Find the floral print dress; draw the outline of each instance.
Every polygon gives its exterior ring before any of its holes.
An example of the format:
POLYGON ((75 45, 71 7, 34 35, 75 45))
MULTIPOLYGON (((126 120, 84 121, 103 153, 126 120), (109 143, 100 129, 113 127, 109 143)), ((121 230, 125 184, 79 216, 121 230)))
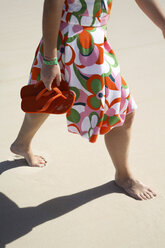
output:
MULTIPOLYGON (((112 5, 112 0, 65 0, 62 12, 60 27, 58 35, 58 40, 57 55, 62 77, 69 85, 70 89, 74 92, 76 97, 74 105, 66 114, 67 130, 72 133, 78 134, 87 139, 92 143, 96 142, 99 134, 105 134, 115 127, 122 126, 125 120, 126 115, 137 109, 137 105, 130 93, 130 90, 126 82, 120 73, 120 67, 114 52, 107 38, 107 22, 109 18, 112 5)), ((37 48, 32 66, 28 84, 36 84, 40 79, 40 73, 43 60, 44 50, 42 37, 37 48)))

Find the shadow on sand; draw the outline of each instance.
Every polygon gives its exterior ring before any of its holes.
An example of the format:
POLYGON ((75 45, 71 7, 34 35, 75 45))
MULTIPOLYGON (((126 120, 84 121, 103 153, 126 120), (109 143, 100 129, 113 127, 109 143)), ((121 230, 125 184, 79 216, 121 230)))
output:
MULTIPOLYGON (((125 191, 120 188, 116 185, 114 181, 109 182, 104 184, 93 188, 76 193, 51 199, 37 206, 33 207, 29 207, 21 208, 14 202, 1 192, 0 195, 0 248, 4 248, 6 244, 11 242, 30 232, 33 228, 43 223, 57 218, 91 201, 108 194, 115 193, 121 193, 126 194, 125 191)), ((25 161, 21 159, 21 161, 14 163, 10 161, 9 162, 5 161, 0 164, 0 173, 1 173, 9 169, 14 168, 21 166, 26 166, 25 161)))
POLYGON ((14 168, 26 166, 27 167, 29 166, 24 158, 20 158, 21 156, 14 156, 17 157, 21 159, 17 159, 11 160, 13 161, 8 160, 1 162, 0 163, 0 175, 4 172, 11 169, 15 169, 14 168))

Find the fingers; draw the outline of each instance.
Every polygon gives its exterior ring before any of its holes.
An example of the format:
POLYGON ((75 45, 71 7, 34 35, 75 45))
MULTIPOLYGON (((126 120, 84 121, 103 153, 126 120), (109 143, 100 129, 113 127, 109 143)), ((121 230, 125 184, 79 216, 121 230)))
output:
POLYGON ((44 84, 47 90, 50 91, 52 90, 52 84, 55 79, 57 86, 60 86, 61 78, 61 74, 59 65, 51 65, 53 66, 43 64, 41 70, 41 80, 44 84))
POLYGON ((44 84, 48 91, 51 91, 52 90, 51 86, 53 81, 52 80, 48 82, 44 82, 44 84))
POLYGON ((51 87, 53 80, 49 79, 46 79, 42 74, 41 72, 41 80, 44 84, 45 88, 49 91, 51 90, 51 87))
POLYGON ((53 80, 49 80, 49 81, 44 79, 44 78, 41 77, 41 81, 44 83, 45 87, 48 91, 51 91, 53 89, 51 87, 53 80))
POLYGON ((61 79, 61 75, 59 75, 57 76, 56 77, 54 80, 46 81, 41 79, 43 82, 48 91, 51 91, 52 89, 52 84, 55 79, 57 86, 60 86, 61 79))
POLYGON ((55 78, 57 86, 60 86, 61 79, 61 75, 59 73, 56 77, 56 80, 55 78))

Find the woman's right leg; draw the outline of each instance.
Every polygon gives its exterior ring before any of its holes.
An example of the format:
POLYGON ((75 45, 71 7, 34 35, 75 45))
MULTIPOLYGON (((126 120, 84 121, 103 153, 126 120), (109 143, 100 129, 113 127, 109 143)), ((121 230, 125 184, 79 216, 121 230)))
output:
POLYGON ((16 139, 12 144, 10 148, 10 150, 14 153, 22 156, 25 157, 25 158, 27 162, 30 166, 39 167, 43 167, 46 163, 45 159, 44 158, 40 156, 34 155, 31 149, 31 141, 35 134, 43 123, 47 118, 49 115, 50 114, 32 113, 26 113, 20 130, 16 139))

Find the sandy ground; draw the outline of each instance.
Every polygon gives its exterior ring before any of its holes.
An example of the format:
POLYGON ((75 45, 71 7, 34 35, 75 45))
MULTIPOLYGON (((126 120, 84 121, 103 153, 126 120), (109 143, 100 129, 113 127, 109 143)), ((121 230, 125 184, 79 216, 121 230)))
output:
MULTIPOLYGON (((165 43, 161 31, 146 18, 134 1, 127 0, 123 1, 119 0, 114 1, 111 17, 108 24, 108 37, 120 63, 122 74, 127 82, 138 106, 132 131, 132 137, 130 151, 130 161, 133 171, 141 181, 151 186, 158 194, 156 199, 145 201, 138 201, 128 196, 114 184, 114 169, 111 160, 105 147, 103 136, 99 136, 98 141, 93 144, 78 135, 69 133, 66 128, 66 121, 65 116, 50 116, 38 132, 33 141, 33 148, 36 154, 44 155, 48 161, 48 166, 42 169, 28 167, 23 159, 16 159, 9 149, 18 132, 24 116, 20 108, 20 101, 19 92, 21 87, 27 83, 29 73, 35 50, 41 35, 42 0, 16 1, 1 1, 0 28, 1 43, 0 50, 0 104, 1 108, 0 161, 0 247, 19 248, 104 248, 112 247, 117 248, 163 248, 165 244, 165 182, 164 178, 165 170, 164 146, 165 132, 164 125, 165 119, 164 110, 165 106, 164 99, 165 85, 164 80, 165 43)), ((162 5, 165 9, 165 2, 161 0, 162 5)))

